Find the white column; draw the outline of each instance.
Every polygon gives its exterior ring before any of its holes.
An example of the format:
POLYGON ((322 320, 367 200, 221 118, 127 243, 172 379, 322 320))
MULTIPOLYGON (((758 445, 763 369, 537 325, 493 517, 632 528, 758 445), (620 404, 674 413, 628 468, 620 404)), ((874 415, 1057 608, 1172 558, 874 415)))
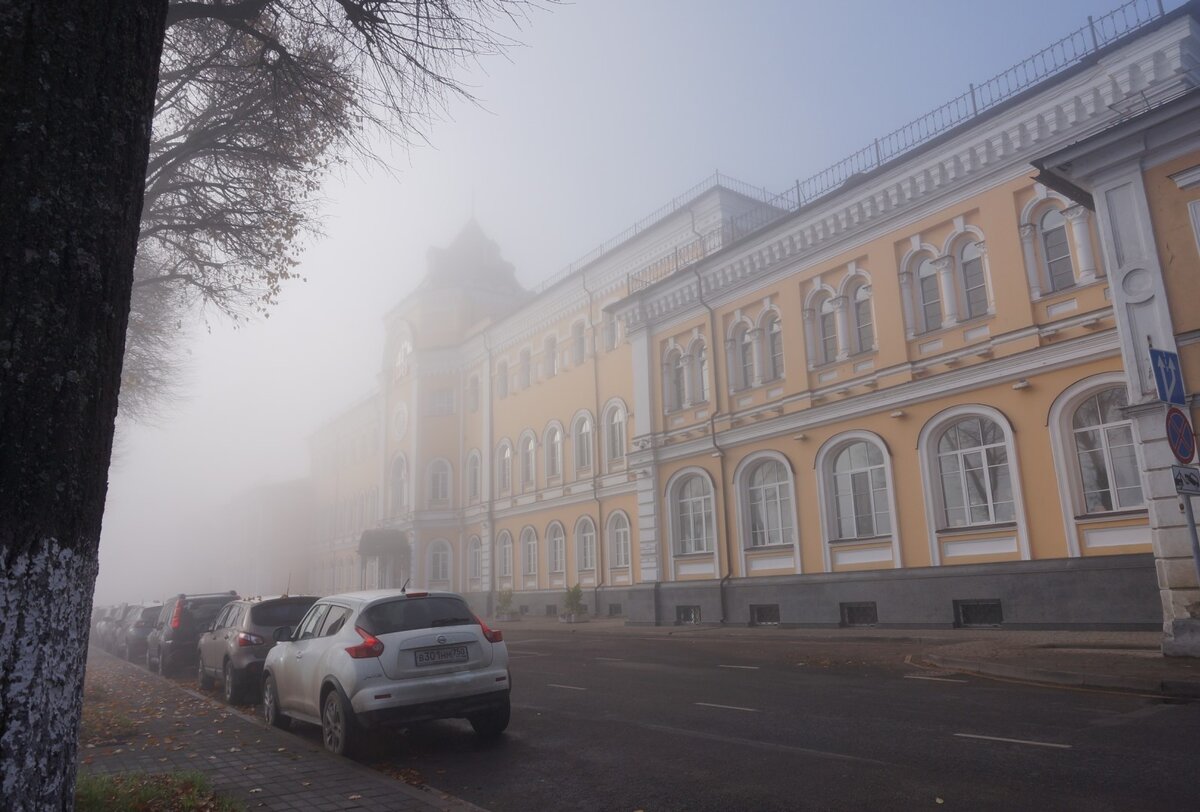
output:
POLYGON ((848 298, 844 296, 837 296, 830 301, 835 308, 836 336, 836 347, 837 351, 836 360, 843 361, 849 357, 849 333, 850 327, 848 313, 848 298))
POLYGON ((752 341, 754 368, 753 380, 749 382, 752 386, 757 387, 761 385, 763 381, 764 360, 763 345, 762 339, 765 332, 760 328, 756 328, 748 331, 748 336, 752 341))
MULTIPOLYGON (((900 289, 905 325, 906 338, 912 340, 915 336, 915 319, 913 308, 912 276, 910 272, 904 271, 899 274, 900 289)), ((878 345, 878 336, 875 341, 878 345)))
POLYGON ((958 303, 957 288, 954 277, 955 273, 955 262, 952 256, 947 255, 935 259, 932 264, 938 274, 940 288, 942 295, 943 327, 949 327, 955 325, 958 321, 958 303))
POLYGON ((692 355, 688 354, 681 357, 681 362, 683 366, 683 400, 680 406, 684 408, 690 408, 693 401, 693 394, 695 390, 693 363, 692 355))
POLYGON ((994 286, 991 278, 987 244, 985 240, 978 240, 976 244, 980 257, 984 274, 985 288, 987 295, 987 311, 989 315, 994 315, 996 311, 994 292, 994 286))
POLYGON ((1093 252, 1089 227, 1090 213, 1086 208, 1080 205, 1075 205, 1064 210, 1063 214, 1070 225, 1075 251, 1077 279, 1082 285, 1096 280, 1096 265, 1093 252))
POLYGON ((1034 244, 1037 234, 1037 227, 1032 224, 1025 224, 1020 226, 1019 230, 1026 273, 1031 299, 1038 300, 1042 295, 1041 275, 1034 244))

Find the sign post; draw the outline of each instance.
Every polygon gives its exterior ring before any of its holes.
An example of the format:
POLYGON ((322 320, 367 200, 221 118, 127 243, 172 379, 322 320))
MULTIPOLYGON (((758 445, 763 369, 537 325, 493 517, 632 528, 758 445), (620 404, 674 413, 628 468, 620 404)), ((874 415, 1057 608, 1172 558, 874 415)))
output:
POLYGON ((1200 495, 1200 470, 1190 465, 1196 451, 1196 440, 1194 431, 1186 413, 1180 407, 1186 407, 1187 398, 1183 382, 1181 362, 1177 353, 1150 348, 1150 356, 1159 400, 1168 405, 1165 424, 1167 440, 1174 456, 1182 465, 1171 466, 1177 494, 1182 501, 1189 533, 1194 564, 1200 584, 1200 543, 1192 501, 1193 496, 1200 495))

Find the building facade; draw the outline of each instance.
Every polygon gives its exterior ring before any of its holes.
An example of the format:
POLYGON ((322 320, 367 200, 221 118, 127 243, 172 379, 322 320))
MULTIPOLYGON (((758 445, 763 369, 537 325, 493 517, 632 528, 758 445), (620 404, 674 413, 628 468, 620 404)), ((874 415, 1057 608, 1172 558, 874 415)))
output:
POLYGON ((312 436, 313 478, 319 533, 312 550, 311 588, 324 591, 405 583, 463 591, 484 611, 511 592, 513 611, 556 615, 568 587, 580 584, 591 611, 643 623, 712 622, 764 624, 1152 628, 1167 621, 1169 639, 1186 637, 1199 598, 1161 473, 1143 364, 1133 334, 1184 350, 1189 379, 1200 380, 1193 310, 1177 303, 1195 298, 1199 182, 1187 173, 1199 162, 1176 141, 1156 152, 1123 154, 1145 219, 1132 237, 1113 228, 1130 217, 1129 201, 1107 203, 1099 175, 1072 173, 1074 150, 1182 100, 1196 84, 1200 31, 1192 6, 1164 15, 1140 0, 1122 10, 1123 28, 1102 17, 1083 56, 988 102, 974 86, 961 120, 914 145, 903 130, 778 197, 716 175, 533 292, 521 288, 497 245, 472 222, 448 248, 432 251, 425 280, 388 315, 377 390, 312 436), (1126 307, 1148 275, 1158 298, 1152 310, 1126 307))

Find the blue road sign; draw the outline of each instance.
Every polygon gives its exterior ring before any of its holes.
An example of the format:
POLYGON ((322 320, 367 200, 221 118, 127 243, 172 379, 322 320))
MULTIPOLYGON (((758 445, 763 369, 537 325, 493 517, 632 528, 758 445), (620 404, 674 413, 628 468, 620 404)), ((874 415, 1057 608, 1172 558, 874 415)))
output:
POLYGON ((1186 396, 1184 388, 1180 360, 1177 353, 1150 348, 1150 356, 1156 383, 1159 400, 1169 404, 1180 406, 1186 405, 1186 396))

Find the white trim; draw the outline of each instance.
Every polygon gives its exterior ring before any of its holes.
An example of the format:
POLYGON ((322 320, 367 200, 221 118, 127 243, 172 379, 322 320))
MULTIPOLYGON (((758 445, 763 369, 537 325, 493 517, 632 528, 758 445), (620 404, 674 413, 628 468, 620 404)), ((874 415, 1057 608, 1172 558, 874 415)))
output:
POLYGON ((582 573, 586 572, 594 574, 599 570, 599 533, 596 522, 588 513, 579 516, 574 524, 572 539, 575 550, 575 564, 576 582, 582 577, 582 573), (592 567, 585 569, 581 568, 580 528, 585 522, 591 525, 592 533, 592 567))
MULTIPOLYGON (((700 475, 709 488, 710 507, 713 530, 713 547, 711 554, 714 571, 719 571, 719 548, 722 541, 718 527, 715 483, 710 473, 704 468, 697 466, 687 466, 673 473, 664 487, 663 494, 666 510, 668 564, 667 575, 670 581, 678 580, 675 559, 679 557, 676 547, 677 536, 675 525, 675 491, 683 480, 693 475, 700 475)), ((686 559, 694 560, 703 554, 687 554, 686 559)))
POLYGON ((633 525, 627 513, 623 510, 618 509, 611 512, 606 519, 604 526, 604 538, 602 543, 606 545, 608 554, 606 559, 608 564, 606 569, 608 574, 608 582, 613 584, 614 570, 620 570, 628 572, 632 570, 634 557, 633 525), (624 519, 626 530, 629 536, 626 562, 623 566, 616 564, 616 557, 612 548, 613 520, 619 517, 624 519))
MULTIPOLYGON (((892 456, 885 440, 876 433, 864 430, 849 430, 837 434, 825 441, 818 450, 814 460, 822 535, 822 549, 825 572, 832 572, 831 544, 843 544, 870 543, 873 539, 842 539, 834 537, 836 522, 836 508, 834 504, 834 490, 830 481, 832 470, 831 466, 838 453, 849 444, 862 441, 876 446, 883 454, 888 496, 890 539, 894 569, 903 566, 898 527, 899 522, 893 473, 892 456)), ((877 540, 885 536, 872 537, 877 540)))
POLYGON ((425 551, 425 584, 427 588, 431 588, 434 582, 433 575, 434 570, 433 563, 434 554, 438 551, 445 551, 447 558, 446 579, 438 579, 439 582, 443 582, 449 585, 451 591, 456 591, 453 547, 446 538, 438 538, 431 541, 425 551))
MULTIPOLYGON (((802 573, 800 546, 800 527, 798 513, 798 493, 795 470, 791 460, 785 454, 772 450, 762 450, 748 455, 739 462, 734 473, 733 485, 736 495, 737 513, 738 545, 741 563, 741 575, 749 576, 748 562, 749 554, 763 548, 749 547, 751 536, 750 528, 749 497, 747 482, 748 471, 764 460, 770 460, 780 463, 785 469, 788 479, 792 528, 792 538, 790 544, 782 545, 791 548, 795 573, 802 573)), ((772 545, 773 550, 780 548, 772 545)))

